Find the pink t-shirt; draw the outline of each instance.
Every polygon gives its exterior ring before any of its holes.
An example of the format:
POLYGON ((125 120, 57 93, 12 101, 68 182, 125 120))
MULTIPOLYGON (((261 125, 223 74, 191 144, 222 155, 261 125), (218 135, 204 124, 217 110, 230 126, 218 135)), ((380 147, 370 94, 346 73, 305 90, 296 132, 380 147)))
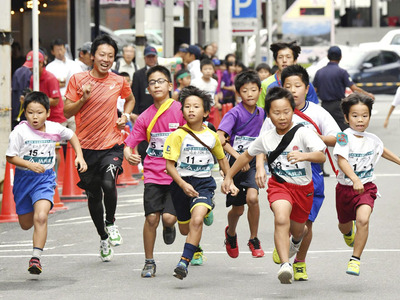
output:
MULTIPOLYGON (((162 114, 158 118, 151 132, 151 137, 149 142, 149 146, 147 150, 147 155, 144 161, 144 183, 153 183, 163 185, 168 185, 172 182, 172 178, 165 173, 166 167, 166 161, 163 157, 163 149, 164 143, 169 134, 177 129, 177 127, 186 124, 181 111, 181 104, 175 100, 168 109, 162 114)), ((158 110, 153 104, 138 117, 130 135, 125 139, 125 144, 131 148, 133 148, 141 142, 147 139, 146 131, 151 122, 158 110)))

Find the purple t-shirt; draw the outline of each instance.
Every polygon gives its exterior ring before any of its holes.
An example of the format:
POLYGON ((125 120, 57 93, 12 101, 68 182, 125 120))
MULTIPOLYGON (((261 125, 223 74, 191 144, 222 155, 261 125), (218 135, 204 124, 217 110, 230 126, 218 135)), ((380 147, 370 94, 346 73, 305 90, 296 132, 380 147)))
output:
MULTIPOLYGON (((228 86, 232 86, 234 83, 235 74, 232 73, 232 74, 225 70, 222 75, 221 83, 221 87, 223 86, 227 87, 228 86)), ((224 98, 230 97, 234 97, 235 93, 233 91, 229 91, 221 88, 223 95, 224 98)))
POLYGON ((244 152, 248 148, 252 141, 254 141, 257 136, 258 138, 264 119, 264 111, 261 107, 256 107, 256 111, 252 114, 245 109, 242 103, 239 104, 227 112, 224 116, 218 128, 218 129, 227 133, 230 137, 230 143, 233 148, 240 154, 244 152))
MULTIPOLYGON (((158 118, 151 132, 151 137, 147 151, 147 155, 144 161, 143 167, 144 169, 144 183, 153 183, 163 185, 167 185, 172 182, 172 178, 165 173, 166 165, 166 161, 163 157, 163 146, 166 139, 170 133, 174 131, 180 126, 184 125, 186 122, 183 117, 180 102, 174 101, 168 109, 162 114, 158 118)), ((125 144, 131 148, 133 148, 141 142, 147 139, 147 129, 158 110, 153 104, 142 113, 138 117, 130 134, 125 140, 125 144)))

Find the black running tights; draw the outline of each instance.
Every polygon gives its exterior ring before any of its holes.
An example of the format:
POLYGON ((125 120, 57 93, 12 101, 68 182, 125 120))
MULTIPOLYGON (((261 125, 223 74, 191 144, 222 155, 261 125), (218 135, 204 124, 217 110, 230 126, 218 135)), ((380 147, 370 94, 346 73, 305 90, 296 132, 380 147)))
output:
POLYGON ((106 221, 109 223, 114 223, 114 218, 116 210, 117 200, 117 193, 116 182, 117 176, 113 177, 110 172, 106 172, 103 177, 99 185, 95 185, 88 190, 86 190, 88 197, 88 205, 90 214, 98 233, 102 239, 106 238, 107 234, 105 230, 104 213, 104 209, 105 207, 106 217, 106 221), (103 192, 104 194, 104 207, 103 209, 103 192))

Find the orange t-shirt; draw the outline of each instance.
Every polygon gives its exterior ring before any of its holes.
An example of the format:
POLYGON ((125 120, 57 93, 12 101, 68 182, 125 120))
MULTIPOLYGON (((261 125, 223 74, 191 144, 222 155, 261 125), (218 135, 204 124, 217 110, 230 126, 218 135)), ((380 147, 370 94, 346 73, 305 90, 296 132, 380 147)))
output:
POLYGON ((76 133, 83 149, 99 150, 110 149, 115 145, 123 143, 123 137, 120 130, 116 127, 116 122, 118 118, 117 111, 117 101, 119 96, 124 99, 132 93, 129 85, 125 78, 114 73, 110 72, 107 77, 99 79, 91 76, 88 71, 75 74, 70 78, 65 96, 68 99, 74 102, 78 101, 83 96, 82 89, 83 85, 90 83, 92 86, 90 96, 86 102, 75 116, 76 128, 76 133))

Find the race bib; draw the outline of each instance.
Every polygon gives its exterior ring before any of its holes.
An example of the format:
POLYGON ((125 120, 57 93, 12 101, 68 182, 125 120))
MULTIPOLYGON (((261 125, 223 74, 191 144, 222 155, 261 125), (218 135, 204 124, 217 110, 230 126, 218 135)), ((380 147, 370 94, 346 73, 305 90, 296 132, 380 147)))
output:
POLYGON ((235 138, 232 146, 236 152, 237 151, 240 154, 244 153, 249 147, 252 142, 256 139, 256 137, 240 136, 235 136, 235 138))
POLYGON ((151 133, 151 137, 149 143, 149 145, 146 152, 148 156, 157 157, 163 157, 163 147, 166 139, 170 134, 170 132, 165 132, 163 133, 151 133))

